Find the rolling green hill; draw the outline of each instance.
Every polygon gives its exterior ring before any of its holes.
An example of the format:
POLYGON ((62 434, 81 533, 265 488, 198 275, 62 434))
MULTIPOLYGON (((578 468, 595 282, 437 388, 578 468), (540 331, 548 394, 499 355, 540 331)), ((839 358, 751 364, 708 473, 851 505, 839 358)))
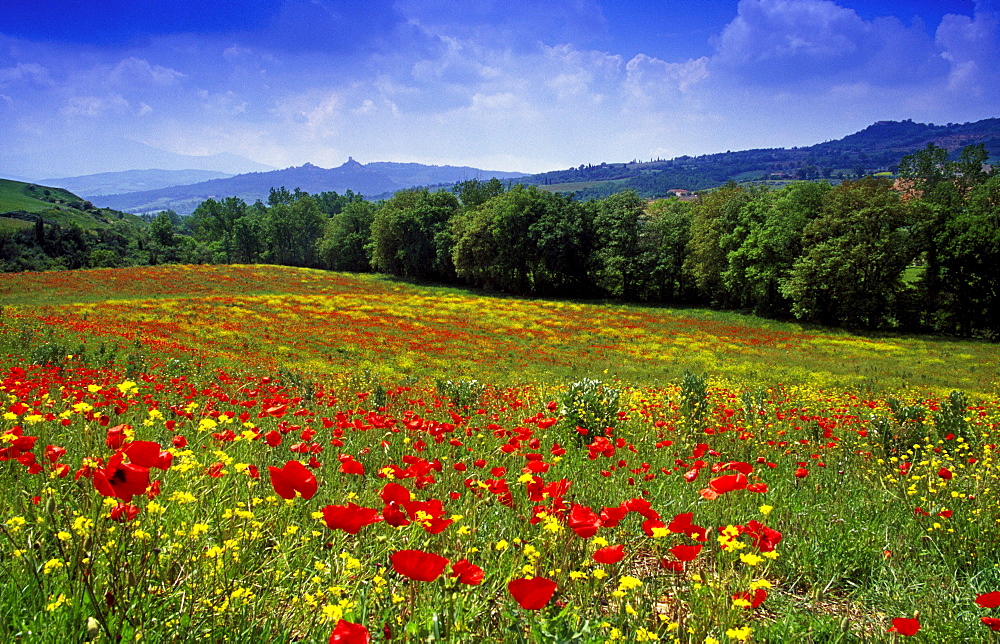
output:
POLYGON ((841 139, 805 147, 756 149, 642 162, 634 160, 627 163, 603 163, 538 174, 518 181, 558 192, 574 192, 580 199, 597 198, 626 189, 634 189, 645 198, 665 197, 670 189, 704 190, 720 186, 731 180, 739 182, 784 181, 799 179, 848 179, 883 171, 893 171, 902 157, 934 144, 956 155, 965 145, 983 144, 994 162, 1000 157, 1000 117, 967 123, 941 125, 917 123, 910 121, 882 121, 841 139))
POLYGON ((142 220, 137 216, 104 208, 98 208, 88 201, 64 189, 50 187, 10 180, 0 179, 0 231, 12 231, 29 226, 39 217, 47 224, 64 226, 74 224, 84 229, 98 229, 110 227, 118 222, 122 222, 140 225, 142 220))

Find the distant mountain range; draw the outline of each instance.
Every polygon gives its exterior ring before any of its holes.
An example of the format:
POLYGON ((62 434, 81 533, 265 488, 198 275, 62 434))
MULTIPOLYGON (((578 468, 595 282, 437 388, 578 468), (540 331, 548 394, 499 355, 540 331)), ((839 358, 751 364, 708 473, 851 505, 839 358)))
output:
POLYGON ((468 167, 422 165, 415 163, 376 162, 365 165, 351 159, 337 168, 326 169, 310 164, 268 172, 249 173, 191 184, 124 194, 98 196, 80 192, 101 206, 139 214, 171 209, 181 214, 189 214, 203 201, 209 198, 238 197, 249 203, 259 200, 266 201, 271 188, 287 187, 290 191, 296 188, 312 193, 331 191, 342 193, 350 190, 371 198, 389 195, 396 191, 416 186, 449 185, 469 179, 487 180, 493 177, 504 180, 529 176, 522 173, 491 171, 468 167))
POLYGON ((74 177, 40 180, 39 184, 59 187, 80 195, 85 195, 89 198, 133 192, 146 191, 182 185, 187 185, 210 180, 228 178, 234 175, 216 171, 187 169, 183 170, 172 170, 152 169, 150 170, 133 170, 93 174, 74 177))
POLYGON ((968 123, 939 125, 900 121, 882 121, 841 139, 805 147, 758 149, 643 162, 603 163, 532 175, 462 167, 383 162, 361 164, 351 159, 338 168, 324 169, 311 164, 279 170, 234 173, 232 164, 211 165, 210 160, 222 161, 226 154, 213 157, 188 157, 152 150, 161 170, 131 171, 48 180, 41 183, 71 190, 100 206, 140 214, 171 209, 181 214, 190 214, 204 199, 237 196, 248 202, 267 199, 271 188, 301 189, 311 193, 350 190, 370 198, 381 198, 413 186, 444 187, 469 179, 487 180, 492 177, 538 185, 548 190, 575 194, 582 199, 603 196, 629 188, 648 198, 665 197, 671 189, 699 190, 715 187, 731 180, 746 182, 828 178, 834 180, 895 169, 902 156, 924 148, 931 143, 955 153, 966 145, 983 143, 994 161, 1000 161, 1000 117, 968 123), (175 165, 193 159, 205 164, 179 168, 175 165))
POLYGON ((179 154, 162 150, 132 140, 113 138, 103 142, 99 150, 65 144, 38 152, 28 153, 17 153, 7 146, 0 145, 0 176, 17 180, 41 183, 43 177, 74 177, 94 173, 119 172, 127 169, 206 170, 231 175, 242 173, 272 170, 276 168, 236 155, 227 153, 203 156, 179 154))

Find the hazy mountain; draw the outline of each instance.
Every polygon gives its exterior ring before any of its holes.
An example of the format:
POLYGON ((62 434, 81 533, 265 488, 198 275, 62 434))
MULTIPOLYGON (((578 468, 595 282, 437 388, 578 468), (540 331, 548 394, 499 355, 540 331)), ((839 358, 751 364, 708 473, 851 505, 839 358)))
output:
POLYGON ((442 166, 426 165, 415 163, 373 162, 364 165, 365 168, 376 170, 384 174, 397 184, 407 186, 428 186, 454 183, 474 179, 487 180, 491 178, 504 179, 514 179, 529 176, 524 173, 495 171, 488 171, 466 166, 442 166))
POLYGON ((182 170, 172 170, 153 169, 149 170, 131 170, 120 172, 101 173, 81 176, 42 180, 38 183, 59 187, 89 198, 99 196, 151 190, 206 181, 214 179, 227 178, 234 175, 215 171, 186 169, 182 170))
POLYGON ((297 188, 310 193, 333 191, 343 193, 349 190, 370 197, 377 197, 415 186, 451 184, 469 179, 488 179, 492 177, 504 179, 526 176, 518 173, 487 171, 469 167, 431 166, 413 163, 378 162, 365 164, 350 160, 337 168, 326 169, 310 164, 268 172, 250 173, 188 185, 124 194, 96 197, 94 202, 104 206, 133 213, 147 213, 170 209, 182 214, 190 214, 204 199, 236 196, 251 204, 258 199, 266 201, 271 188, 287 187, 290 191, 297 188))
POLYGON ((265 165, 240 156, 227 153, 205 156, 184 155, 157 149, 138 142, 122 139, 109 139, 102 144, 99 150, 88 147, 65 145, 56 146, 40 152, 14 153, 0 145, 0 175, 26 177, 38 183, 43 177, 73 177, 98 173, 117 172, 135 169, 192 170, 208 170, 232 175, 240 173, 273 170, 272 166, 265 165))

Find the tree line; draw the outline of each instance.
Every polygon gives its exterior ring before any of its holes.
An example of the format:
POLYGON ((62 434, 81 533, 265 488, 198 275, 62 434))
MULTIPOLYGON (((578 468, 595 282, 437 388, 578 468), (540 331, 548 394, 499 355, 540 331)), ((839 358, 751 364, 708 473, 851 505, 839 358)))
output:
POLYGON ((350 191, 343 195, 273 189, 267 201, 248 204, 236 197, 205 201, 187 218, 163 211, 134 239, 117 240, 118 255, 104 248, 97 257, 106 263, 268 263, 356 272, 376 271, 409 279, 460 284, 491 291, 530 296, 605 297, 637 302, 710 306, 849 328, 945 333, 998 339, 1000 327, 1000 175, 987 166, 988 155, 982 145, 968 146, 953 160, 944 149, 931 146, 901 159, 897 181, 871 176, 833 186, 828 182, 795 182, 779 189, 729 183, 688 202, 673 198, 648 201, 631 190, 587 201, 529 186, 471 179, 446 190, 411 189, 376 204, 350 191))

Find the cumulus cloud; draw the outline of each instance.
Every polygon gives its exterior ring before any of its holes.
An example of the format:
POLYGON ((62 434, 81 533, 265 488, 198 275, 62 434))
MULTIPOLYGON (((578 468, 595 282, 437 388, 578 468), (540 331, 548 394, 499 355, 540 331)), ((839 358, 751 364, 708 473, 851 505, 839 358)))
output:
POLYGON ((956 92, 967 92, 980 97, 984 95, 997 96, 1000 83, 1000 1, 977 1, 976 10, 973 16, 949 14, 944 17, 936 32, 936 41, 941 48, 943 57, 951 64, 948 88, 956 92))
POLYGON ((736 18, 729 23, 717 38, 713 67, 745 83, 779 87, 803 83, 828 84, 861 79, 884 84, 906 85, 921 82, 944 71, 944 64, 923 24, 918 21, 907 26, 893 16, 864 21, 854 10, 839 5, 831 0, 740 0, 736 18))
POLYGON ((108 76, 109 82, 118 86, 131 87, 150 84, 160 86, 172 85, 184 78, 185 74, 164 66, 152 64, 146 60, 134 57, 129 57, 122 60, 109 71, 108 76))

